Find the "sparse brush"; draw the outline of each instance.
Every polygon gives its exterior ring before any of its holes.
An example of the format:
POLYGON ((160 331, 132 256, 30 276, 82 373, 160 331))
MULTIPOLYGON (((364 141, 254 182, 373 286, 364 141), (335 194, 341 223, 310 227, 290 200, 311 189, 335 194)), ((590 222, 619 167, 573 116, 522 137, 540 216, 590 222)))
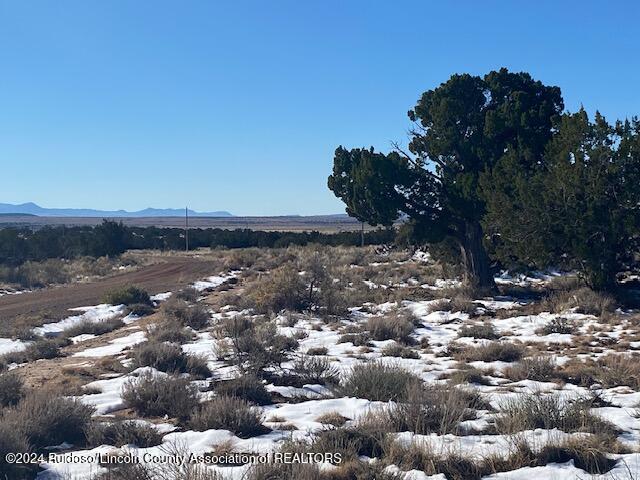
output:
POLYGON ((537 331, 540 335, 559 334, 571 334, 576 333, 577 325, 575 321, 562 317, 555 317, 537 331))
POLYGON ((463 325, 458 331, 458 337, 469 337, 478 339, 482 339, 495 340, 499 337, 492 323, 488 322, 484 323, 471 325, 463 325))
POLYGON ((165 415, 182 419, 188 417, 198 404, 197 392, 195 387, 185 378, 168 375, 155 375, 149 371, 136 378, 131 378, 123 385, 121 394, 126 406, 135 410, 139 415, 152 417, 165 415))
POLYGON ((581 287, 576 289, 556 291, 547 297, 543 303, 542 308, 555 313, 562 313, 575 308, 578 313, 589 314, 597 316, 605 316, 615 310, 616 306, 615 299, 610 295, 601 292, 597 292, 586 287, 581 287))
POLYGON ((332 364, 328 359, 310 356, 302 355, 295 360, 293 366, 293 371, 296 376, 300 378, 301 383, 306 384, 334 385, 338 383, 340 373, 336 366, 332 364))
POLYGON ((189 373, 197 377, 204 378, 208 377, 211 373, 207 366, 207 362, 204 358, 186 354, 179 346, 171 343, 145 342, 135 347, 133 352, 134 356, 135 365, 139 367, 149 366, 161 371, 171 373, 189 373))
POLYGON ((221 381, 215 385, 215 390, 218 395, 238 398, 260 405, 266 405, 271 403, 271 396, 260 379, 253 375, 248 374, 229 380, 221 381))
POLYGON ((80 400, 55 395, 47 391, 36 391, 25 397, 16 405, 3 411, 2 422, 19 432, 23 433, 34 448, 39 449, 59 444, 65 441, 78 445, 83 445, 86 440, 85 432, 90 422, 94 407, 83 404, 80 400))
POLYGON ((413 385, 422 383, 421 379, 414 374, 396 365, 390 365, 378 362, 367 363, 355 365, 345 378, 341 386, 340 390, 343 395, 352 397, 369 399, 375 401, 403 401, 407 396, 408 389, 413 385))
POLYGON ((131 285, 116 289, 111 291, 105 296, 104 301, 109 304, 114 305, 152 304, 148 293, 144 289, 131 285))
POLYGON ((192 287, 186 287, 178 291, 175 295, 176 298, 189 302, 196 302, 200 296, 200 292, 196 289, 192 287))
POLYGON ((460 428, 460 423, 466 420, 474 419, 476 415, 475 410, 481 408, 488 408, 487 404, 483 402, 479 394, 473 391, 446 385, 413 385, 409 387, 407 395, 403 402, 391 406, 385 411, 395 431, 412 431, 419 434, 437 433, 441 435, 449 433, 459 434, 464 433, 460 428))
POLYGON ((105 334, 122 327, 124 324, 120 318, 115 318, 96 322, 87 320, 77 324, 64 331, 64 335, 69 338, 84 334, 99 335, 105 334))
POLYGON ((467 368, 462 368, 452 373, 447 377, 450 383, 454 385, 465 383, 481 385, 490 385, 491 383, 487 377, 486 378, 486 373, 482 370, 472 367, 464 366, 467 368))
POLYGON ((420 359, 420 354, 412 348, 400 345, 395 342, 386 346, 380 351, 383 356, 394 357, 398 357, 408 359, 420 359))
POLYGON ((183 344, 192 340, 195 336, 193 331, 172 320, 166 319, 158 323, 147 327, 146 330, 146 335, 149 342, 169 342, 179 344, 183 344))
POLYGON ((516 381, 526 380, 530 380, 543 382, 552 380, 553 378, 557 378, 555 361, 550 357, 544 356, 525 357, 514 365, 508 367, 503 371, 506 377, 516 381))
POLYGON ((35 478, 36 472, 38 468, 37 464, 7 462, 7 454, 22 453, 28 454, 32 452, 32 448, 27 437, 24 432, 15 428, 15 424, 11 422, 7 422, 0 416, 0 478, 15 480, 25 480, 35 478))
POLYGON ((370 317, 367 322, 366 328, 369 332, 372 339, 378 341, 389 340, 391 339, 405 343, 410 341, 410 335, 413 331, 414 325, 402 316, 396 313, 381 317, 370 317))
POLYGON ((118 447, 126 445, 134 445, 140 448, 145 448, 161 444, 163 435, 153 426, 140 421, 128 420, 129 421, 93 422, 87 430, 87 441, 90 446, 110 445, 118 447))
POLYGON ((307 306, 307 289, 297 270, 293 264, 285 264, 275 269, 268 275, 261 279, 252 291, 250 297, 256 310, 261 313, 277 313, 282 310, 301 311, 307 306))
POLYGON ((14 371, 13 371, 0 374, 0 410, 5 407, 17 404, 25 395, 24 383, 21 377, 14 371))
POLYGON ((460 361, 470 362, 474 361, 491 362, 497 361, 510 362, 516 361, 522 358, 525 350, 523 346, 519 344, 506 342, 494 342, 496 341, 478 346, 452 346, 452 353, 455 358, 460 361))
POLYGON ((32 362, 41 359, 50 359, 62 356, 61 347, 67 344, 68 340, 65 338, 61 337, 53 339, 40 338, 33 342, 27 345, 25 349, 21 351, 15 351, 4 355, 4 358, 7 363, 21 363, 32 362))
POLYGON ((244 400, 235 397, 219 396, 204 404, 198 409, 194 413, 191 417, 189 423, 190 427, 196 430, 203 431, 211 429, 222 429, 229 430, 241 438, 248 438, 268 432, 270 430, 262 424, 263 419, 259 410, 244 400))
POLYGON ((610 423, 591 413, 591 402, 587 399, 580 398, 576 399, 570 399, 557 394, 524 394, 501 405, 500 414, 496 419, 496 427, 499 432, 510 434, 525 430, 532 430, 539 428, 550 430, 556 428, 565 432, 579 432, 607 434, 615 438, 616 430, 610 423))
POLYGON ((338 412, 334 411, 335 412, 329 412, 321 415, 315 419, 315 421, 323 424, 330 425, 337 427, 343 426, 349 419, 338 412))
POLYGON ((317 356, 326 355, 328 354, 328 349, 325 347, 312 347, 307 350, 307 355, 317 356))

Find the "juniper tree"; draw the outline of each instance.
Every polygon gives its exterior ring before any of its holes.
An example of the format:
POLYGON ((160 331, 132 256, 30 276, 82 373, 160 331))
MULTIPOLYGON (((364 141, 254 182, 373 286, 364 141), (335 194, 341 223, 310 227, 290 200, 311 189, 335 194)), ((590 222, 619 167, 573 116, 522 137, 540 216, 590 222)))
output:
POLYGON ((541 161, 530 169, 523 169, 516 157, 507 155, 499 161, 490 174, 485 174, 480 181, 487 193, 488 214, 484 218, 485 229, 496 239, 495 256, 503 262, 517 261, 532 266, 543 267, 554 264, 578 270, 592 288, 610 290, 616 287, 616 274, 627 266, 638 249, 638 229, 640 221, 640 124, 637 120, 611 125, 597 112, 592 123, 582 109, 579 113, 563 115, 541 161))
POLYGON ((402 216, 412 224, 414 233, 427 242, 440 242, 447 238, 453 239, 460 249, 468 282, 481 287, 494 287, 482 223, 486 210, 486 200, 478 180, 483 172, 491 171, 501 158, 511 155, 526 169, 538 163, 552 134, 553 121, 563 110, 563 102, 559 88, 546 86, 526 73, 513 73, 501 68, 482 77, 466 74, 454 75, 446 82, 422 95, 415 107, 407 113, 415 126, 410 135, 409 151, 405 152, 398 148, 387 154, 364 148, 346 149, 341 146, 335 151, 333 172, 328 181, 329 188, 345 202, 347 213, 372 225, 390 225, 402 216))

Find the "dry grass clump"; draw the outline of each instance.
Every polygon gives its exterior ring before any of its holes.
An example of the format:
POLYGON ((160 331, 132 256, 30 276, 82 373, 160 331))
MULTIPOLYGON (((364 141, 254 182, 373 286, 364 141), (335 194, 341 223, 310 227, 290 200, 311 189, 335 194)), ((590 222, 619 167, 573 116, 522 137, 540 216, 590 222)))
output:
POLYGON ((595 384, 599 384, 606 388, 612 388, 618 386, 628 386, 636 390, 640 390, 640 356, 632 354, 626 354, 609 354, 600 358, 596 361, 589 359, 582 360, 578 359, 572 359, 562 366, 559 370, 559 374, 562 379, 568 382, 582 386, 589 387, 595 384))
POLYGON ((421 379, 414 374, 398 366, 375 362, 355 365, 343 381, 339 391, 345 396, 369 399, 375 401, 402 401, 407 398, 409 388, 414 385, 423 383, 421 379))
POLYGON ((331 363, 327 358, 302 355, 295 360, 293 367, 294 375, 298 377, 302 384, 336 385, 339 381, 339 377, 340 373, 336 366, 331 363))
POLYGON ((250 297, 256 310, 261 313, 277 313, 283 310, 300 311, 304 309, 306 305, 306 299, 305 295, 306 287, 302 279, 298 273, 298 269, 292 264, 286 264, 277 268, 263 278, 258 281, 256 287, 250 292, 250 297))
POLYGON ((402 403, 398 403, 388 408, 385 412, 387 418, 394 431, 410 431, 420 434, 437 433, 441 435, 452 433, 456 434, 465 433, 461 429, 461 422, 476 418, 476 409, 489 408, 477 392, 448 385, 419 385, 415 384, 409 387, 407 395, 402 403))
POLYGON ((277 333, 277 325, 273 322, 258 322, 242 316, 236 316, 223 319, 218 326, 218 333, 224 340, 229 347, 231 361, 245 372, 251 372, 260 377, 268 367, 279 367, 288 357, 289 353, 298 348, 298 343, 295 338, 283 335, 277 333))
POLYGON ((116 318, 95 322, 88 320, 83 321, 65 330, 64 335, 69 338, 84 334, 100 335, 108 333, 124 326, 121 318, 116 317, 116 318))
POLYGON ((203 378, 209 377, 211 373, 207 365, 207 360, 203 357, 187 354, 177 345, 170 343, 150 342, 146 342, 136 346, 133 351, 134 359, 134 364, 138 367, 148 366, 164 372, 173 373, 188 373, 196 377, 203 378))
POLYGON ((148 326, 145 329, 146 336, 149 342, 169 342, 179 344, 184 344, 194 339, 195 335, 193 331, 176 322, 169 319, 162 319, 159 323, 148 326))
POLYGON ((576 333, 577 323, 573 320, 562 317, 556 317, 551 319, 548 323, 536 331, 539 335, 560 334, 571 334, 576 333))
POLYGON ((162 309, 165 316, 168 320, 174 320, 183 326, 188 326, 196 330, 204 329, 208 325, 211 318, 209 311, 205 306, 199 304, 191 305, 184 301, 177 298, 172 298, 165 302, 162 309))
POLYGON ((78 400, 66 397, 58 396, 46 391, 36 391, 20 400, 16 405, 3 410, 0 419, 0 423, 5 425, 24 435, 32 447, 39 450, 62 443, 64 441, 78 445, 83 445, 86 440, 85 432, 90 423, 94 408, 86 405, 78 400))
POLYGON ((258 405, 266 405, 272 402, 271 396, 260 379, 253 375, 247 374, 233 379, 219 382, 214 387, 217 395, 238 398, 245 400, 258 405))
POLYGON ((50 339, 44 338, 39 338, 31 343, 29 343, 23 351, 16 351, 8 353, 3 356, 4 360, 8 363, 19 363, 17 364, 32 362, 41 359, 50 359, 62 356, 61 346, 66 346, 69 342, 69 340, 63 337, 50 339))
POLYGON ((469 346, 455 345, 451 347, 452 353, 455 358, 460 361, 469 362, 475 361, 490 362, 498 361, 509 362, 517 361, 523 356, 525 349, 521 344, 506 342, 500 342, 494 341, 492 342, 478 346, 469 346))
POLYGON ((189 421, 190 427, 196 430, 201 431, 212 429, 225 429, 230 431, 241 438, 248 438, 266 433, 271 430, 262 424, 263 418, 259 410, 244 400, 234 397, 218 396, 203 405, 193 413, 189 421))
POLYGON ((419 359, 420 355, 417 351, 409 347, 404 346, 394 342, 386 346, 381 350, 381 355, 389 357, 398 357, 408 359, 419 359))
POLYGON ((161 444, 163 435, 156 428, 149 424, 133 420, 127 420, 123 421, 101 422, 95 422, 91 424, 87 431, 87 441, 90 446, 110 445, 118 447, 126 445, 134 445, 140 448, 145 448, 161 444))
POLYGON ((349 419, 338 412, 334 411, 335 412, 329 412, 321 415, 315 419, 315 421, 323 424, 330 425, 337 427, 343 426, 349 419))
POLYGON ((0 374, 0 409, 9 406, 17 404, 25 395, 24 383, 21 377, 16 372, 12 371, 10 372, 0 374))
POLYGON ((349 333, 342 335, 339 338, 337 343, 351 343, 356 346, 368 347, 372 345, 370 340, 371 340, 369 335, 366 331, 361 333, 349 333))
POLYGON ((597 316, 605 316, 615 310, 616 306, 616 301, 611 295, 604 293, 594 291, 586 287, 580 287, 575 289, 556 291, 549 295, 542 304, 542 308, 555 313, 562 313, 575 308, 577 313, 589 314, 597 316))
POLYGON ((488 374, 494 373, 490 370, 483 370, 463 364, 459 364, 457 370, 449 375, 441 377, 439 378, 448 378, 449 384, 456 385, 465 383, 481 385, 490 385, 491 383, 487 377, 488 374))
POLYGON ((21 452, 30 453, 32 448, 25 434, 22 431, 14 429, 14 425, 4 421, 0 416, 0 478, 6 479, 25 480, 34 478, 38 466, 31 464, 9 463, 6 459, 6 454, 21 452))
POLYGON ((369 332, 372 339, 379 341, 390 340, 392 339, 404 343, 410 342, 410 335, 413 331, 414 325, 400 314, 394 313, 386 316, 370 317, 367 321, 366 328, 369 332))
POLYGON ((494 340, 499 338, 499 336, 495 329, 494 325, 489 322, 485 322, 485 323, 469 325, 463 325, 458 331, 458 337, 469 337, 479 339, 483 339, 494 340))
POLYGON ((104 302, 113 305, 122 305, 145 304, 150 305, 151 301, 148 292, 138 286, 128 285, 130 286, 121 287, 113 290, 106 294, 104 298, 104 302))
POLYGON ((605 474, 614 467, 617 461, 609 456, 608 453, 625 453, 612 451, 612 445, 610 440, 599 435, 590 435, 592 436, 578 438, 572 437, 568 438, 561 442, 545 445, 537 455, 537 464, 544 465, 551 463, 566 463, 572 459, 576 467, 585 471, 590 474, 605 474))
POLYGON ((503 371, 506 377, 516 381, 527 380, 525 379, 543 382, 558 378, 556 371, 556 365, 553 359, 547 356, 536 356, 524 358, 514 365, 508 367, 503 371))
POLYGON ((307 350, 307 355, 318 356, 327 355, 329 350, 325 347, 312 347, 307 350))
POLYGON ((127 407, 132 409, 142 416, 149 417, 162 416, 166 415, 182 419, 188 417, 199 402, 198 401, 196 389, 187 379, 170 375, 155 375, 149 371, 136 378, 132 378, 123 385, 121 395, 127 407))
POLYGON ((592 401, 584 398, 570 399, 557 394, 524 394, 510 401, 501 407, 500 414, 496 419, 496 427, 499 432, 509 434, 540 428, 548 430, 556 428, 568 433, 575 432, 597 433, 615 438, 616 431, 612 424, 591 413, 592 401))
POLYGON ((196 302, 200 296, 200 292, 196 288, 192 287, 186 287, 176 292, 175 297, 181 300, 188 302, 196 302))

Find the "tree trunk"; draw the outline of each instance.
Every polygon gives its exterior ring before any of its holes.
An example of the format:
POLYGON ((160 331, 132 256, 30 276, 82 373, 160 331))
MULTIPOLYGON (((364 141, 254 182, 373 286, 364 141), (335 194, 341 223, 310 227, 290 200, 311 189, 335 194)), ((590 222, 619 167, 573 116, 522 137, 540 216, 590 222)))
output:
POLYGON ((460 247, 465 269, 465 281, 469 286, 495 291, 496 287, 490 267, 489 257, 483 244, 483 231, 481 225, 476 222, 467 222, 461 236, 458 240, 460 247))

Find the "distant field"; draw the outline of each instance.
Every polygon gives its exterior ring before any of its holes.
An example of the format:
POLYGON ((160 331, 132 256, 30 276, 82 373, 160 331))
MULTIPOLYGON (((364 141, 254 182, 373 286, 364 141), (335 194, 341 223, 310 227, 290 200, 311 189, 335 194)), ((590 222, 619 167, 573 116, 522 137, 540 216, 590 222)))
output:
MULTIPOLYGON (((352 218, 342 215, 327 215, 325 216, 286 216, 264 217, 189 217, 189 226, 196 228, 213 228, 234 229, 245 228, 254 230, 273 231, 308 231, 313 230, 323 232, 353 231, 361 228, 361 223, 352 218)), ((98 224, 102 221, 102 217, 45 217, 25 215, 2 215, 0 219, 0 227, 15 226, 25 226, 66 225, 71 226, 94 225, 98 224)), ((184 227, 184 217, 157 217, 119 218, 115 217, 110 219, 121 221, 126 225, 133 226, 184 227)), ((369 226, 365 224, 365 229, 370 230, 369 226)))

